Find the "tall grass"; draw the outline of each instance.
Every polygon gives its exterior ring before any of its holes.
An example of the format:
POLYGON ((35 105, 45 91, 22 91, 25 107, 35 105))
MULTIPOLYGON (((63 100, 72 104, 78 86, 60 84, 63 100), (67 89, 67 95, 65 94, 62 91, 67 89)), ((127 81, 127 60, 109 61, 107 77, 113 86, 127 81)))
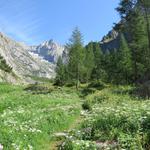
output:
MULTIPOLYGON (((74 148, 77 144, 82 150, 84 141, 86 143, 93 142, 93 146, 95 145, 97 149, 114 149, 145 150, 149 150, 150 148, 150 101, 148 100, 138 99, 129 95, 129 91, 133 88, 128 86, 127 87, 123 86, 119 87, 112 87, 106 88, 100 91, 98 91, 86 97, 87 101, 90 102, 90 107, 92 107, 91 111, 85 112, 84 115, 84 121, 80 129, 69 133, 69 136, 73 137, 72 140, 66 141, 66 145, 72 145, 74 148)), ((75 150, 75 148, 71 149, 75 150)))
POLYGON ((48 94, 34 94, 31 92, 23 90, 25 87, 16 86, 5 84, 1 84, 0 87, 0 142, 4 147, 5 150, 13 150, 20 149, 18 150, 27 149, 33 149, 38 150, 45 149, 50 149, 50 143, 55 132, 61 131, 68 128, 74 121, 79 115, 80 109, 80 100, 77 94, 73 91, 67 92, 67 90, 61 90, 56 89, 52 92, 48 94))

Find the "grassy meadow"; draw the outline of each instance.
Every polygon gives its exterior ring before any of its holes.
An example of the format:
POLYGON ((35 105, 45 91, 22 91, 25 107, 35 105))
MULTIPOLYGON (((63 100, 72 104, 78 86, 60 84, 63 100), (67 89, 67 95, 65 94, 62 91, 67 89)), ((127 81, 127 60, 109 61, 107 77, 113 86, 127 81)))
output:
POLYGON ((131 86, 113 86, 89 87, 81 86, 81 90, 77 92, 74 88, 64 87, 55 87, 49 84, 43 85, 45 84, 24 86, 17 86, 1 83, 0 88, 0 143, 3 147, 4 150, 52 150, 56 149, 65 150, 139 150, 150 150, 150 101, 145 99, 138 98, 131 94, 133 89, 131 86), (53 136, 58 133, 62 134, 62 137, 57 138, 53 136))
MULTIPOLYGON (((37 93, 31 88, 33 90, 25 90, 24 91, 25 87, 5 84, 1 84, 0 87, 0 142, 3 146, 5 150, 17 150, 46 149, 50 149, 53 136, 53 133, 67 129, 79 115, 80 109, 80 100, 78 96, 74 91, 67 89, 55 89, 54 87, 50 88, 47 88, 47 94, 39 93, 43 89, 35 90, 39 92, 37 93)), ((43 91, 46 91, 45 87, 43 91)))

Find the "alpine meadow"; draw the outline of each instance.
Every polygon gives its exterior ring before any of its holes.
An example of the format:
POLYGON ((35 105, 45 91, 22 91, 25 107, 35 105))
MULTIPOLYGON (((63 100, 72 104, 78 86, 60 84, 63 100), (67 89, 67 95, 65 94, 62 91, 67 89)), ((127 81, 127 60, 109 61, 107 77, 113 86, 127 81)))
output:
POLYGON ((0 150, 150 150, 150 0, 110 0, 96 0, 90 1, 82 0, 65 0, 61 1, 45 0, 32 1, 26 0, 2 0, 0 11, 0 150), (55 42, 53 39, 57 39, 59 43, 55 42), (46 41, 49 38, 54 38, 46 41))

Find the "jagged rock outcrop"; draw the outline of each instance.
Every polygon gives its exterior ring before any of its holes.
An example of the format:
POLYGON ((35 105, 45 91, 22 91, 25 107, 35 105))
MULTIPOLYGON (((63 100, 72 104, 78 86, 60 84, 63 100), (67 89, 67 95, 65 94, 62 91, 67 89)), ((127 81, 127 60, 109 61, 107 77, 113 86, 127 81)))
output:
POLYGON ((56 64, 57 61, 59 56, 62 56, 64 51, 65 47, 60 45, 60 44, 57 43, 52 40, 50 40, 45 42, 44 42, 41 44, 37 46, 33 46, 29 47, 29 51, 33 52, 33 53, 37 54, 42 57, 46 60, 52 63, 56 64))
POLYGON ((119 47, 119 42, 120 38, 119 33, 115 30, 113 28, 113 30, 109 32, 106 36, 104 36, 100 43, 100 45, 102 49, 104 52, 109 51, 116 49, 120 48, 119 47))
MULTIPOLYGON (((31 81, 31 78, 32 76, 39 77, 51 78, 55 76, 54 70, 55 66, 37 55, 36 55, 32 53, 27 50, 29 47, 21 43, 19 43, 11 39, 4 35, 5 34, 0 33, 0 54, 6 61, 8 65, 12 68, 12 72, 17 76, 24 81, 31 81)), ((0 72, 0 76, 4 76, 2 72, 0 72)))

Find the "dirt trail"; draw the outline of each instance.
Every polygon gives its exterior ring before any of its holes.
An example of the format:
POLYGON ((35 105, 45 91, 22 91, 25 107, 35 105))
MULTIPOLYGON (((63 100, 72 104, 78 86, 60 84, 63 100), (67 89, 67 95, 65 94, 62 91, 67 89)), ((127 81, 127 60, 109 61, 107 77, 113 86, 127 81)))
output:
MULTIPOLYGON (((69 131, 76 128, 80 126, 83 120, 82 116, 80 115, 79 117, 75 119, 75 120, 70 126, 67 130, 68 131, 69 131)), ((52 142, 49 150, 58 150, 59 145, 64 141, 62 140, 56 139, 58 140, 55 140, 52 142)), ((67 132, 61 131, 63 132, 55 133, 56 134, 62 134, 62 135, 66 133, 67 132)))

